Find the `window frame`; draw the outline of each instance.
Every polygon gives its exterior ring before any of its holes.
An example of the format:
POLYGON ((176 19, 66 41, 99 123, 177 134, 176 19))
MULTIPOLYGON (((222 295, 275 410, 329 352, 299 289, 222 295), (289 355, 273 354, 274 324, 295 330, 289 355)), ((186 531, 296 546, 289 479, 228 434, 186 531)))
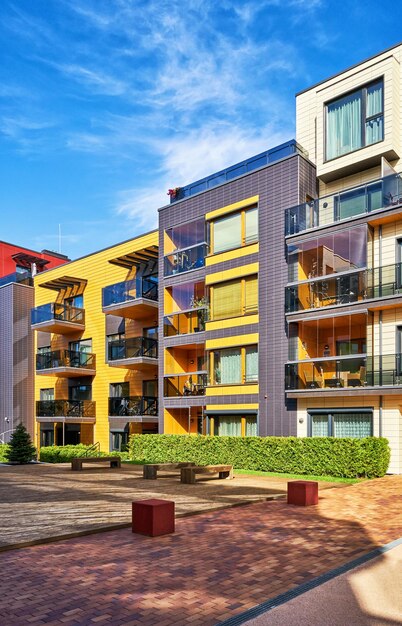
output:
POLYGON ((240 278, 214 283, 209 286, 209 302, 210 310, 209 308, 210 315, 209 322, 220 321, 227 319, 233 319, 245 316, 258 314, 259 308, 258 309, 259 279, 259 273, 254 273, 240 278), (214 288, 221 285, 233 284, 240 282, 241 298, 240 308, 241 312, 235 315, 223 317, 214 317, 214 288), (255 309, 247 310, 246 293, 246 281, 254 278, 257 282, 257 305, 255 309))
POLYGON ((222 254, 234 250, 259 243, 259 208, 258 204, 253 204, 253 205, 245 207, 240 210, 227 213, 217 217, 210 222, 210 247, 211 253, 207 256, 212 256, 222 254), (240 246, 229 247, 215 252, 215 223, 221 220, 236 216, 236 215, 240 215, 240 225, 241 229, 240 236, 240 246), (257 238, 253 241, 247 241, 246 234, 246 213, 253 210, 257 210, 257 238))
POLYGON ((329 163, 335 160, 382 142, 385 136, 384 121, 385 114, 384 111, 384 104, 385 100, 384 93, 385 86, 384 81, 384 74, 375 79, 363 84, 327 101, 324 104, 324 163, 329 163), (331 158, 327 158, 328 140, 327 132, 328 130, 328 106, 349 96, 357 92, 361 92, 362 105, 361 109, 360 127, 362 143, 360 147, 331 158), (367 89, 375 84, 382 82, 382 109, 381 113, 367 117, 367 89), (373 119, 381 117, 383 121, 382 132, 382 138, 375 142, 368 144, 366 142, 366 123, 373 119))
POLYGON ((374 407, 350 408, 346 407, 344 408, 334 408, 312 409, 307 409, 307 436, 312 438, 312 419, 314 415, 327 415, 328 423, 328 435, 325 437, 334 437, 334 416, 338 414, 350 413, 351 414, 358 414, 363 413, 369 415, 371 419, 370 432, 369 436, 373 436, 374 428, 374 407))
POLYGON ((253 343, 242 346, 235 346, 228 348, 221 348, 208 350, 208 362, 209 382, 209 386, 236 386, 248 384, 258 384, 259 380, 258 371, 256 380, 247 380, 246 375, 246 350, 250 348, 256 348, 258 359, 258 343, 253 343), (221 353, 228 350, 239 350, 240 354, 240 381, 231 383, 225 382, 216 382, 215 369, 215 353, 221 353))

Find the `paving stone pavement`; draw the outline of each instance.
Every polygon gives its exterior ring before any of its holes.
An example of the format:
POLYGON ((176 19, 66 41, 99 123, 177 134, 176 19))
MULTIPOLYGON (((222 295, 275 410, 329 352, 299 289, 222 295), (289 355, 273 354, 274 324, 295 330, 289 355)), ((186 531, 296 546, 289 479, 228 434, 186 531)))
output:
POLYGON ((262 502, 178 519, 176 534, 154 538, 133 535, 129 528, 0 553, 1 588, 0 599, 0 623, 4 626, 46 625, 89 626, 108 624, 115 626, 212 626, 357 557, 402 536, 402 476, 390 476, 339 489, 328 489, 321 492, 318 506, 305 508, 289 506, 283 501, 262 502))

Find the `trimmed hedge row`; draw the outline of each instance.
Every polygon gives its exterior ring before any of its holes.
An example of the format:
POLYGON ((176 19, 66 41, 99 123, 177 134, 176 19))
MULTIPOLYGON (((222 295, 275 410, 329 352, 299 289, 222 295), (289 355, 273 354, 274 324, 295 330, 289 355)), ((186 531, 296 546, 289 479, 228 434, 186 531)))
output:
POLYGON ((0 463, 7 463, 8 461, 8 460, 5 455, 6 451, 9 448, 8 444, 0 444, 0 463))
MULTIPOLYGON (((77 445, 56 446, 42 447, 40 450, 40 455, 39 460, 43 462, 52 463, 63 463, 70 462, 73 458, 87 456, 87 449, 91 447, 83 444, 79 444, 77 445)), ((124 460, 128 460, 128 452, 113 452, 109 453, 101 452, 100 456, 119 456, 124 460)), ((98 456, 97 451, 92 451, 88 456, 98 456)))
POLYGON ((390 451, 387 439, 371 437, 362 439, 344 438, 248 437, 221 437, 178 435, 131 435, 129 442, 129 456, 131 460, 144 463, 180 462, 189 461, 202 465, 211 464, 231 464, 235 467, 250 470, 286 473, 333 476, 350 478, 361 477, 380 477, 386 473, 390 458, 390 451))

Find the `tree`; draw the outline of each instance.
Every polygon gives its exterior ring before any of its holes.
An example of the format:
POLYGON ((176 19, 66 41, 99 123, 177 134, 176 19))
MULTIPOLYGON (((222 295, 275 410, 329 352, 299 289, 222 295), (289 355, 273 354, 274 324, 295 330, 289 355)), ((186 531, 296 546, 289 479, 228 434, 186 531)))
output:
POLYGON ((11 436, 8 450, 6 450, 5 455, 8 462, 21 464, 28 463, 36 456, 36 448, 33 446, 31 438, 24 425, 19 423, 11 436))

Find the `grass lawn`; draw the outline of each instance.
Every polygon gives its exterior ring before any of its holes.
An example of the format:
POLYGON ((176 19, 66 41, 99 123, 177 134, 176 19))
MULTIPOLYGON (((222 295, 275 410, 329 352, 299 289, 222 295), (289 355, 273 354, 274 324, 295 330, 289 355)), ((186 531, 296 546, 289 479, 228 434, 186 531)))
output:
POLYGON ((256 471, 252 470, 238 469, 236 467, 235 471, 239 474, 252 475, 266 477, 274 477, 294 479, 303 480, 310 480, 328 482, 335 482, 351 484, 357 483, 368 479, 362 478, 348 478, 328 476, 300 475, 296 474, 292 474, 269 472, 256 471))

